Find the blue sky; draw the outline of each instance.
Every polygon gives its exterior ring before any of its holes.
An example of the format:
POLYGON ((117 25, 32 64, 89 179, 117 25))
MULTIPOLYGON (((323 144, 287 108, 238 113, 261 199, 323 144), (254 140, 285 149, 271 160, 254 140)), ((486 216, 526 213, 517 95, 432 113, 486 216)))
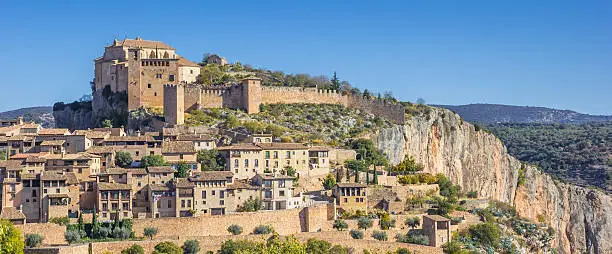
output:
POLYGON ((4 1, 1 6, 0 29, 0 111, 29 106, 51 105, 56 101, 72 101, 90 92, 89 83, 93 76, 93 61, 114 38, 137 37, 163 41, 177 48, 177 53, 198 62, 206 51, 218 53, 230 60, 286 72, 330 75, 333 71, 359 88, 383 92, 390 91, 401 100, 414 101, 420 96, 432 104, 493 103, 552 107, 594 114, 612 114, 612 33, 612 1, 318 1, 216 1, 209 3, 199 1, 129 2, 62 1, 63 5, 46 2, 4 1))

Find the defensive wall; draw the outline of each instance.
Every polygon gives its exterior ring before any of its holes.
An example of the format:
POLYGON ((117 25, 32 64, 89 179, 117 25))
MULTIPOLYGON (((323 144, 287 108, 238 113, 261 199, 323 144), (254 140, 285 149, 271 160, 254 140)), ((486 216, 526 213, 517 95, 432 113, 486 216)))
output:
POLYGON ((259 104, 295 104, 299 103, 314 104, 327 104, 342 105, 346 107, 353 108, 379 116, 397 124, 403 124, 405 120, 405 114, 403 106, 399 104, 390 103, 383 100, 366 98, 359 96, 345 95, 335 90, 323 90, 315 88, 268 86, 261 86, 257 80, 257 83, 245 83, 226 87, 212 88, 203 88, 198 85, 186 85, 185 90, 184 103, 186 111, 202 108, 235 108, 247 110, 248 113, 258 112, 259 104))

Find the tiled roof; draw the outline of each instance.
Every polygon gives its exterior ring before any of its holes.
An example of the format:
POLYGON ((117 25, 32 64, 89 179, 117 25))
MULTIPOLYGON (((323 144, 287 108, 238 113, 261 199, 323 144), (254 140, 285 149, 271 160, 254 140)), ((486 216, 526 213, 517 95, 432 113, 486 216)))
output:
POLYGON ((272 174, 258 174, 255 176, 258 176, 262 178, 262 179, 271 180, 288 179, 294 179, 295 177, 284 175, 279 175, 281 174, 276 175, 272 174))
POLYGON ((149 142, 156 141, 150 136, 143 135, 139 136, 112 136, 108 137, 105 141, 120 142, 149 142))
POLYGON ((177 135, 177 140, 180 141, 213 141, 213 139, 211 136, 203 134, 182 134, 178 136, 177 135))
POLYGON ((222 146, 217 149, 222 151, 225 150, 229 151, 232 150, 249 150, 254 151, 252 150, 258 151, 262 150, 262 148, 258 146, 254 145, 250 143, 240 143, 236 144, 228 146, 222 146))
POLYGON ((22 125, 21 124, 21 128, 31 129, 36 128, 40 128, 41 126, 40 124, 32 123, 27 123, 22 125))
POLYGON ((180 68, 182 66, 195 67, 199 67, 201 66, 181 56, 179 56, 178 64, 180 68))
POLYGON ((87 150, 88 153, 95 154, 109 154, 114 152, 116 148, 111 146, 93 146, 88 149, 87 150))
POLYGON ((144 175, 148 174, 146 170, 147 169, 142 168, 139 168, 135 169, 129 169, 128 171, 132 173, 134 175, 144 175))
POLYGON ((78 152, 80 153, 72 154, 49 154, 44 157, 49 160, 51 159, 56 160, 88 160, 94 158, 101 158, 100 156, 93 154, 85 152, 78 152))
POLYGON ((196 152, 195 147, 193 142, 189 141, 167 141, 162 143, 162 153, 194 153, 196 152))
POLYGON ((70 131, 68 129, 62 128, 52 128, 48 129, 42 129, 37 133, 40 135, 70 135, 70 131))
POLYGON ((229 171, 204 171, 202 172, 196 172, 193 176, 189 177, 190 182, 191 181, 203 181, 222 180, 226 180, 233 177, 233 173, 229 171))
POLYGON ((51 194, 46 195, 50 198, 69 198, 69 195, 66 193, 54 193, 52 194, 51 194))
POLYGON ((132 186, 128 184, 112 183, 107 183, 99 182, 98 185, 98 189, 101 190, 131 190, 132 186))
POLYGON ((22 168, 22 162, 17 160, 3 160, 1 161, 0 162, 0 168, 4 168, 7 170, 17 170, 22 168))
POLYGON ((88 138, 93 139, 103 139, 109 136, 111 132, 109 131, 104 131, 86 130, 76 130, 75 133, 75 135, 84 135, 88 138))
POLYGON ((34 156, 30 156, 26 158, 25 162, 28 163, 42 163, 46 162, 46 159, 43 157, 34 156))
POLYGON ((366 186, 365 184, 359 183, 348 183, 345 182, 341 183, 337 183, 337 186, 340 187, 350 187, 365 188, 366 186))
POLYGON ((37 179, 40 174, 28 173, 22 173, 21 175, 21 179, 25 180, 28 179, 32 180, 37 179))
POLYGON ((128 170, 123 168, 108 168, 101 174, 116 175, 121 175, 127 173, 128 170))
POLYGON ((169 191, 170 189, 170 187, 166 185, 160 184, 148 184, 150 190, 155 191, 169 191))
POLYGON ((14 131, 18 130, 22 127, 21 126, 15 125, 12 126, 0 127, 0 134, 4 134, 14 131))
POLYGON ((162 132, 163 136, 176 136, 180 134, 180 130, 177 128, 163 128, 162 132))
POLYGON ((175 178, 174 181, 175 186, 178 188, 191 188, 195 185, 186 178, 175 178))
POLYGON ((40 176, 41 181, 58 181, 65 180, 67 185, 68 184, 74 184, 78 183, 78 181, 75 174, 71 172, 65 172, 57 170, 53 170, 55 171, 43 171, 40 176))
POLYGON ((309 148, 308 147, 302 144, 298 143, 257 143, 259 144, 255 144, 263 149, 272 150, 306 150, 309 148))
POLYGON ((135 39, 125 39, 116 43, 116 45, 110 45, 113 46, 120 46, 134 48, 164 49, 168 49, 172 50, 176 49, 160 41, 144 40, 143 41, 140 37, 135 39))
POLYGON ((450 219, 443 217, 439 215, 425 215, 422 217, 426 217, 434 221, 450 221, 450 219))
POLYGON ((41 143, 41 146, 60 146, 64 144, 66 142, 63 140, 46 140, 41 143))
POLYGON ((44 152, 40 152, 42 153, 21 153, 10 156, 11 159, 27 159, 28 157, 35 156, 39 157, 48 155, 50 153, 44 152))
POLYGON ((174 173, 175 170, 172 167, 168 166, 157 166, 153 167, 148 167, 147 170, 150 173, 174 173))
POLYGON ((31 141, 34 139, 30 136, 28 136, 20 134, 21 135, 15 135, 8 138, 8 141, 31 141))
POLYGON ((2 207, 0 211, 0 219, 15 220, 21 220, 26 219, 26 216, 20 211, 13 207, 2 207))
MULTIPOLYGON (((9 137, 1 135, 0 136, 0 142, 7 142, 9 138, 9 137)), ((2 134, 1 131, 0 134, 2 134)))

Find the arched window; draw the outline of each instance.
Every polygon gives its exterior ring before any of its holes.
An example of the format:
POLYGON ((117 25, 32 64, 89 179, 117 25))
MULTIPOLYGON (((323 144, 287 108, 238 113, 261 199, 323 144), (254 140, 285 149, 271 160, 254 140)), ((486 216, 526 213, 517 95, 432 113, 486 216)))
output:
POLYGON ((149 54, 149 58, 156 58, 156 55, 154 51, 151 51, 150 56, 149 54))
POLYGON ((165 59, 169 58, 169 53, 166 51, 164 55, 164 58, 167 58, 165 59))

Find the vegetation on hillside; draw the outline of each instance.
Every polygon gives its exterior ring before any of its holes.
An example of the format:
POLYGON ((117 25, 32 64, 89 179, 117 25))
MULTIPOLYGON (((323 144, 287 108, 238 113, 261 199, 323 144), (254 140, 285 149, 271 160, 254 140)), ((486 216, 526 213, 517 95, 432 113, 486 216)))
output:
POLYGON ((505 143, 510 154, 516 157, 520 160, 534 164, 545 171, 575 184, 596 186, 612 192, 612 121, 603 123, 593 123, 577 125, 563 124, 502 124, 489 126, 490 130, 505 143))
POLYGON ((186 115, 186 124, 191 126, 206 125, 215 128, 243 133, 268 133, 280 138, 284 142, 311 142, 315 144, 322 144, 339 145, 343 144, 351 138, 373 132, 379 129, 391 126, 389 122, 379 117, 340 105, 323 104, 319 105, 309 104, 275 104, 275 105, 261 105, 261 113, 250 115, 243 112, 229 109, 212 109, 194 110, 186 115))

